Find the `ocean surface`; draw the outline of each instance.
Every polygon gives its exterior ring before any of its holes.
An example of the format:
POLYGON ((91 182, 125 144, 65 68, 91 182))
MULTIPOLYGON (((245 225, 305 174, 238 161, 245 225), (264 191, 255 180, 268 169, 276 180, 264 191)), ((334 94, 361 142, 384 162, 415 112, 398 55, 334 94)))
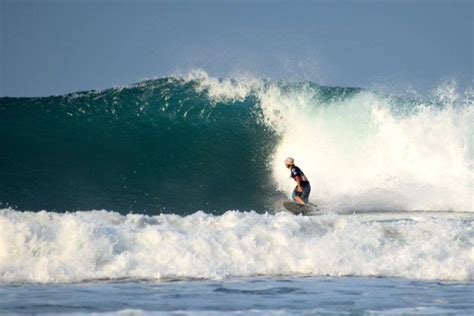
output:
POLYGON ((375 315, 379 314, 400 315, 472 315, 474 308, 474 287, 473 283, 409 280, 388 278, 334 277, 254 277, 250 278, 234 278, 226 280, 172 280, 157 282, 142 280, 129 281, 123 280, 61 284, 0 285, 0 311, 1 315, 16 314, 32 314, 55 315, 59 314, 78 315, 86 314, 105 315, 185 315, 189 314, 204 315, 308 315, 323 314, 327 315, 356 314, 375 315))
POLYGON ((123 315, 160 314, 267 314, 474 314, 474 90, 458 91, 454 82, 447 82, 430 93, 397 95, 350 87, 323 87, 311 82, 278 82, 250 77, 230 79, 214 78, 201 70, 184 75, 146 81, 125 87, 38 98, 0 98, 0 314, 118 314, 123 315), (281 204, 294 187, 282 160, 292 155, 312 183, 311 202, 318 204, 321 212, 297 217, 284 211, 281 204))

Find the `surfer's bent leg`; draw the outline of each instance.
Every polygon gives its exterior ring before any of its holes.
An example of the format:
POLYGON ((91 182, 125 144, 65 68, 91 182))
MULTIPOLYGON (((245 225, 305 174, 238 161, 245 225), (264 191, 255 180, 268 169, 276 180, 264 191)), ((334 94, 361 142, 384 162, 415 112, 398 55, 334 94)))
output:
MULTIPOLYGON (((292 199, 296 202, 300 204, 305 204, 305 202, 302 198, 302 192, 298 192, 298 187, 297 185, 293 191, 292 195, 292 199)), ((303 188, 303 193, 304 191, 304 186, 303 188)))
POLYGON ((309 183, 307 184, 302 186, 302 192, 300 192, 300 195, 299 195, 304 202, 304 203, 308 203, 309 196, 311 191, 311 187, 309 183))
POLYGON ((291 195, 291 197, 294 202, 297 195, 298 197, 299 192, 297 192, 296 186, 291 195))

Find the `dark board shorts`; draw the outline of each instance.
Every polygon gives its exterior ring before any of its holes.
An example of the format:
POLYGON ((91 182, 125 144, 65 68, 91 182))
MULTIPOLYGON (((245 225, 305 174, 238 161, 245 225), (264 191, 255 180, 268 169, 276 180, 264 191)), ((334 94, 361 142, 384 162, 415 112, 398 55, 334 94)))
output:
POLYGON ((295 188, 292 194, 292 195, 293 200, 295 196, 298 196, 302 198, 305 203, 307 203, 311 191, 311 187, 309 183, 308 183, 301 186, 302 188, 302 192, 298 192, 297 189, 297 185, 295 188))

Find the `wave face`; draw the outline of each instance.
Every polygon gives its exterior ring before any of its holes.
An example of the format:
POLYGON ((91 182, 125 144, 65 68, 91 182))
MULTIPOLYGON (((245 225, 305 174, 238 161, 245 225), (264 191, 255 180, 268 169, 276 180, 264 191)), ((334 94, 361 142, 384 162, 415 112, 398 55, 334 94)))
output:
POLYGON ((258 109, 254 99, 218 104, 213 104, 205 93, 197 92, 198 82, 173 79, 160 79, 132 87, 46 98, 20 99, 3 99, 0 110, 2 139, 5 150, 2 154, 0 200, 21 209, 71 210, 100 208, 125 212, 133 211, 148 212, 190 212, 198 209, 217 210, 240 208, 263 207, 261 195, 271 189, 271 172, 268 168, 267 160, 276 144, 275 134, 257 123, 258 109))
POLYGON ((106 279, 151 279, 190 278, 219 279, 236 276, 277 275, 379 276, 418 279, 455 280, 474 281, 473 219, 447 217, 443 215, 406 217, 398 220, 367 220, 362 216, 329 214, 311 217, 297 216, 281 213, 274 215, 232 211, 217 216, 200 212, 185 217, 169 214, 150 216, 130 214, 125 216, 118 213, 103 211, 76 212, 63 214, 52 212, 20 212, 5 208, 0 213, 0 283, 60 282, 64 283, 106 279))
POLYGON ((273 209, 273 203, 293 188, 282 160, 287 156, 293 156, 312 182, 312 197, 329 210, 376 209, 473 211, 474 173, 474 107, 471 95, 458 93, 449 85, 440 88, 431 99, 422 101, 412 98, 394 98, 361 89, 323 87, 310 83, 278 83, 251 78, 220 80, 201 72, 195 72, 183 77, 152 80, 129 87, 43 98, 0 98, 0 136, 2 143, 0 170, 0 203, 17 209, 54 211, 104 209, 126 213, 131 211, 149 214, 166 213, 187 214, 200 210, 219 213, 234 209, 259 211, 273 209))

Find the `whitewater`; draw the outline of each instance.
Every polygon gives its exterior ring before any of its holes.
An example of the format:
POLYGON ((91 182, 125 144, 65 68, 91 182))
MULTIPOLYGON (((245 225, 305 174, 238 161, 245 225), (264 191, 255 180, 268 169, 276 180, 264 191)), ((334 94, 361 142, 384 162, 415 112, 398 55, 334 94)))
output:
POLYGON ((391 218, 387 214, 353 215, 348 216, 331 214, 316 216, 295 216, 282 212, 275 214, 230 211, 218 216, 198 212, 190 216, 166 215, 153 216, 127 215, 104 211, 79 212, 63 214, 47 212, 32 213, 3 210, 0 214, 0 282, 58 282, 65 283, 107 279, 147 279, 164 280, 177 278, 194 279, 221 279, 232 277, 267 275, 272 276, 365 276, 462 281, 474 281, 474 219, 470 214, 447 215, 433 214, 400 215, 391 218))

